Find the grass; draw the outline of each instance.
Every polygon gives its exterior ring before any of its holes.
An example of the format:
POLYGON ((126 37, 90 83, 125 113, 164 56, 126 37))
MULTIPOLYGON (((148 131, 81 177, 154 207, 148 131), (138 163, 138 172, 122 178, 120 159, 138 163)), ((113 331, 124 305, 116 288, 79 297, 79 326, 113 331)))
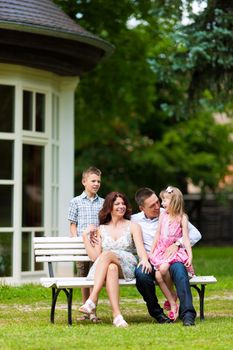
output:
MULTIPOLYGON (((198 316, 195 327, 184 327, 180 321, 170 325, 158 325, 148 314, 145 305, 135 287, 121 288, 121 300, 122 312, 131 326, 127 329, 117 329, 112 326, 112 319, 110 309, 105 291, 101 292, 98 309, 98 314, 104 322, 96 325, 89 322, 83 323, 76 323, 71 327, 67 327, 67 316, 65 299, 62 295, 58 301, 55 324, 49 324, 49 318, 51 295, 51 290, 37 285, 27 285, 19 287, 1 286, 0 291, 0 350, 36 349, 40 350, 81 349, 156 349, 163 350, 178 349, 183 350, 204 349, 212 349, 219 350, 232 349, 233 339, 233 321, 232 317, 233 303, 233 280, 232 275, 233 253, 233 247, 215 248, 195 247, 194 252, 194 263, 197 275, 215 275, 218 280, 217 284, 207 286, 205 302, 205 321, 201 323, 198 316)), ((80 303, 80 290, 74 290, 74 297, 73 314, 74 318, 79 315, 78 310, 80 303)), ((199 315, 197 291, 193 290, 194 304, 199 315)), ((164 299, 157 287, 157 294, 161 303, 164 299)))

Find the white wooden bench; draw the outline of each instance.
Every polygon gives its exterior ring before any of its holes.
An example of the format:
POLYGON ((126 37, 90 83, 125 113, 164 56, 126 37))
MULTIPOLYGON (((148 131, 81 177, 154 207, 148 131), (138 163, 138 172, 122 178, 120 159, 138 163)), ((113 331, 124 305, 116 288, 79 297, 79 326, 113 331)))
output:
MULTIPOLYGON (((88 257, 83 243, 82 238, 60 237, 42 237, 38 238, 34 238, 34 249, 36 262, 44 262, 48 263, 49 277, 40 278, 40 282, 44 287, 52 289, 52 300, 50 316, 50 321, 54 324, 55 311, 57 299, 60 292, 63 291, 67 297, 68 319, 68 324, 72 326, 72 307, 73 289, 76 288, 89 287, 93 286, 93 282, 82 277, 55 277, 54 274, 53 263, 58 262, 90 261, 89 257, 88 257)), ((204 321, 204 302, 205 288, 207 284, 217 283, 216 277, 210 276, 197 276, 190 279, 190 285, 197 290, 199 296, 200 310, 200 319, 204 321)), ((126 281, 120 278, 119 283, 122 286, 133 286, 136 284, 136 280, 126 281)))

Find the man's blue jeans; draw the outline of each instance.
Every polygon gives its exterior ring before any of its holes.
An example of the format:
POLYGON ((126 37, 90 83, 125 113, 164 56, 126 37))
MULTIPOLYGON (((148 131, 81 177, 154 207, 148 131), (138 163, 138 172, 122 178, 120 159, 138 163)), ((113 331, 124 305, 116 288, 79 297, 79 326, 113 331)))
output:
MULTIPOLYGON (((170 266, 170 271, 171 277, 176 287, 177 292, 180 303, 180 319, 189 319, 194 320, 196 316, 196 312, 193 306, 191 290, 190 288, 188 275, 186 269, 182 263, 177 262, 170 266)), ((163 312, 163 309, 159 306, 157 297, 155 291, 155 275, 154 270, 151 274, 142 273, 141 266, 135 269, 136 285, 139 292, 142 296, 147 305, 148 311, 151 316, 155 318, 163 312)))

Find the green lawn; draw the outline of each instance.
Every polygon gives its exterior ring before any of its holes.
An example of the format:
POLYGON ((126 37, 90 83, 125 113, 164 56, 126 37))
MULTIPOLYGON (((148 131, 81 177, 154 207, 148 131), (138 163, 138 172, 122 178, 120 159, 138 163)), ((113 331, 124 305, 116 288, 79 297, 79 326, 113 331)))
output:
MULTIPOLYGON (((100 324, 94 325, 89 322, 78 324, 75 321, 72 327, 67 326, 67 318, 65 298, 60 297, 56 315, 55 326, 49 323, 51 291, 36 285, 28 285, 21 287, 8 287, 4 286, 0 288, 0 350, 11 349, 49 349, 53 350, 62 349, 154 349, 162 350, 181 349, 232 349, 233 345, 233 280, 232 276, 233 256, 233 247, 223 248, 213 248, 195 247, 194 252, 194 263, 197 275, 215 275, 218 280, 217 284, 208 286, 206 291, 205 306, 205 321, 201 323, 198 316, 195 327, 183 327, 181 321, 167 325, 158 325, 147 313, 146 307, 136 289, 131 287, 121 289, 121 298, 122 312, 130 325, 128 329, 117 329, 113 327, 111 314, 105 291, 101 293, 98 309, 98 314, 104 321, 100 324)), ((73 314, 74 318, 79 315, 78 310, 80 303, 80 291, 75 289, 74 296, 73 314)), ((197 292, 193 289, 194 304, 199 315, 199 309, 197 292)), ((165 300, 157 287, 157 293, 161 302, 165 300)))

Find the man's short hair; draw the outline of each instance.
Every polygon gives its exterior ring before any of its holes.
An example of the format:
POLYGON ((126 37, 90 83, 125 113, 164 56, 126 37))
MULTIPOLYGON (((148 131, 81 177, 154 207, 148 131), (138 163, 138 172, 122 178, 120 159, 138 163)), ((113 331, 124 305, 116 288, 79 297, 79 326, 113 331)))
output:
POLYGON ((141 188, 136 192, 135 196, 135 200, 138 205, 139 206, 143 206, 144 204, 144 202, 147 198, 152 197, 150 196, 156 193, 151 189, 149 188, 144 187, 146 188, 141 188))
POLYGON ((101 176, 102 173, 101 172, 98 168, 92 166, 88 168, 83 171, 82 175, 82 179, 83 179, 87 176, 91 174, 94 174, 98 176, 101 176))

